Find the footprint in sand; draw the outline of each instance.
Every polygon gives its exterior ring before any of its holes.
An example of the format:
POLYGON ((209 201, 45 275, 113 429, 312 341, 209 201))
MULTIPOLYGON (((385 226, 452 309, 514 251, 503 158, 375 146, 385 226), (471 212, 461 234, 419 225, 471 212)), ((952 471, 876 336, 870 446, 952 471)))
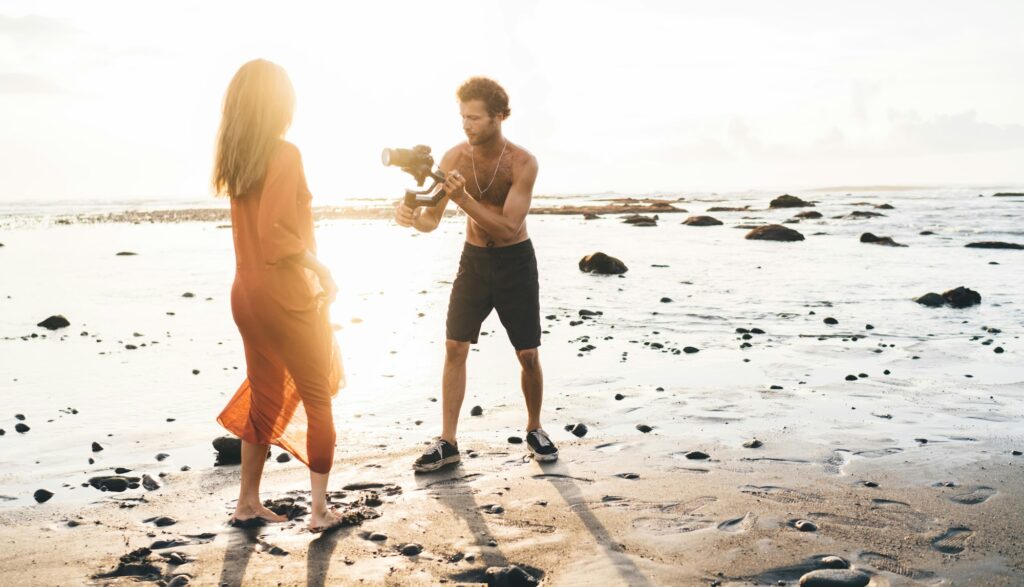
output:
POLYGON ((646 517, 642 517, 634 520, 632 526, 636 529, 652 533, 657 535, 680 534, 705 529, 713 525, 713 521, 702 518, 688 518, 672 517, 668 518, 646 517))
POLYGON ((842 467, 848 463, 849 461, 848 451, 835 450, 833 454, 824 461, 824 472, 833 475, 837 475, 842 473, 842 467))
POLYGON ((739 532, 748 530, 757 519, 756 515, 748 511, 744 516, 726 520, 718 524, 717 529, 726 532, 739 532))
POLYGON ((885 448, 854 452, 855 455, 867 458, 879 458, 902 452, 902 449, 895 447, 889 447, 885 448))
POLYGON ((780 503, 795 503, 805 501, 820 501, 820 497, 816 495, 788 488, 775 486, 764 486, 744 485, 739 488, 741 492, 746 493, 780 503))
POLYGON ((997 493, 994 488, 983 486, 973 487, 970 491, 949 497, 953 502, 965 505, 976 505, 984 502, 997 493))
POLYGON ((860 554, 858 558, 861 563, 872 567, 878 570, 892 573, 917 580, 926 579, 932 577, 933 573, 918 570, 910 567, 895 557, 875 552, 868 551, 860 554))
POLYGON ((970 528, 964 527, 952 527, 939 536, 933 539, 931 543, 934 549, 945 554, 959 554, 965 550, 970 539, 973 537, 974 533, 970 528))
POLYGON ((914 509, 910 504, 900 501, 876 498, 878 499, 872 499, 872 509, 879 513, 881 516, 902 527, 914 531, 922 531, 927 527, 930 519, 927 515, 914 509))
POLYGON ((843 526, 850 526, 868 528, 884 528, 888 525, 884 522, 870 519, 847 516, 825 512, 809 512, 809 517, 819 520, 825 525, 833 524, 843 526))

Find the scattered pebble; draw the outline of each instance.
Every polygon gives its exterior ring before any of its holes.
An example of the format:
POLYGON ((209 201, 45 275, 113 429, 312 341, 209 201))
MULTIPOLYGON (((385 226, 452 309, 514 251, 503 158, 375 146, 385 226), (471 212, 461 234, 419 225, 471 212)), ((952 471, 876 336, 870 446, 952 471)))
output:
POLYGON ((521 437, 517 436, 509 436, 507 440, 509 444, 521 444, 523 443, 523 439, 521 437))
POLYGON ((807 573, 801 577, 799 583, 800 587, 865 587, 870 581, 870 577, 863 572, 849 569, 820 569, 807 573))
POLYGON ((46 489, 39 489, 34 492, 33 497, 37 503, 43 503, 51 499, 54 494, 46 489))
POLYGON ((759 448, 763 446, 763 442, 755 438, 744 442, 742 446, 745 448, 759 448))
POLYGON ((643 433, 648 433, 652 431, 654 429, 650 426, 645 424, 639 424, 635 426, 637 430, 643 433))
POLYGON ((408 543, 410 544, 403 545, 400 550, 401 554, 408 556, 415 556, 420 554, 423 550, 422 545, 415 543, 408 543))
POLYGON ((797 520, 794 524, 794 528, 802 532, 814 532, 818 529, 816 525, 812 522, 808 520, 797 520))

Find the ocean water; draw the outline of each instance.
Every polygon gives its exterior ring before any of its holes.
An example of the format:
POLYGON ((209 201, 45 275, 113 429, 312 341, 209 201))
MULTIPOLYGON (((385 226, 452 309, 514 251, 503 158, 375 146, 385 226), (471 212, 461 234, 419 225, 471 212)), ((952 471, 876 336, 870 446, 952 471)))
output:
MULTIPOLYGON (((696 228, 680 224, 687 214, 662 214, 657 228, 632 227, 613 214, 589 222, 578 216, 530 216, 527 222, 539 256, 546 425, 558 443, 573 439, 561 426, 580 420, 609 437, 625 436, 639 420, 655 424, 664 434, 696 435, 712 442, 765 434, 802 421, 800 440, 827 445, 839 428, 865 439, 961 434, 1011 443, 1020 441, 1023 399, 1024 251, 964 248, 967 242, 993 240, 1024 243, 1024 198, 994 198, 990 194, 1012 187, 802 192, 825 217, 790 225, 808 238, 798 243, 747 241, 737 224, 784 221, 801 209, 765 210, 773 194, 658 194, 697 215, 711 206, 751 206, 752 211, 711 213, 726 225, 696 228), (982 305, 966 309, 924 308, 911 298, 964 285, 981 293, 982 305), (585 275, 576 267, 580 257, 600 250, 630 266, 624 277, 585 275), (870 412, 902 411, 909 416, 882 432, 870 412), (858 236, 867 231, 909 245, 900 249, 861 243, 858 236), (856 209, 882 212, 883 218, 835 219, 856 209), (764 329, 742 349, 736 327, 764 329), (571 326, 583 308, 603 312, 598 318, 571 326), (617 391, 638 399, 628 406, 610 399, 617 391), (849 398, 865 397, 861 412, 850 413, 849 398), (772 384, 784 388, 777 404, 766 393, 772 384), (870 375, 851 384, 846 374, 870 375), (674 354, 687 345, 700 352, 674 354)), ((35 488, 49 487, 58 500, 92 500, 100 494, 80 482, 118 466, 154 473, 188 467, 200 472, 214 463, 209 441, 223 432, 213 419, 244 377, 244 358, 228 304, 234 264, 230 232, 214 223, 118 224, 56 223, 62 215, 123 210, 125 203, 92 202, 73 205, 16 204, 0 210, 0 430, 0 508, 28 505, 35 488), (35 325, 52 314, 66 315, 72 326, 52 333, 35 325), (15 433, 16 414, 24 414, 29 433, 15 433)), ((320 252, 342 290, 332 312, 350 383, 334 403, 340 455, 417 445, 439 432, 439 400, 446 306, 463 239, 463 217, 448 219, 432 234, 418 234, 381 220, 331 220, 317 224, 320 252)), ((471 355, 461 435, 471 440, 499 442, 525 425, 516 359, 496 316, 491 314, 471 355), (486 418, 468 417, 472 405, 484 406, 486 418)), ((578 204, 616 195, 538 198, 534 205, 578 204)), ((136 206, 158 210, 168 203, 155 201, 136 206)))

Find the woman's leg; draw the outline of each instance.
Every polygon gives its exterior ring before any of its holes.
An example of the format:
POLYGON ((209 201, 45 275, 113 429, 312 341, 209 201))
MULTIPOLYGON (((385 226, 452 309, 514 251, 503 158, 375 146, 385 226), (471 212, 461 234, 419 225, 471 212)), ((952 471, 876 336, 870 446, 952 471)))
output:
POLYGON ((242 521, 258 517, 273 522, 282 522, 288 519, 284 516, 278 515, 262 505, 259 494, 259 490, 262 473, 268 450, 268 445, 255 444, 242 440, 241 482, 238 502, 233 517, 237 520, 242 521))

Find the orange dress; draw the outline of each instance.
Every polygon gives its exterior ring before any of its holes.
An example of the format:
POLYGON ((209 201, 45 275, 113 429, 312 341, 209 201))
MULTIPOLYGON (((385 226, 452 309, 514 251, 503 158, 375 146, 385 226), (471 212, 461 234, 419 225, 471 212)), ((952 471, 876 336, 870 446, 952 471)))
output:
POLYGON ((216 420, 241 439, 258 444, 274 444, 286 450, 316 473, 330 472, 336 443, 331 401, 345 382, 338 346, 329 321, 328 306, 314 272, 285 259, 308 250, 316 254, 311 203, 298 148, 283 141, 271 159, 262 185, 250 193, 231 198, 232 231, 236 258, 236 273, 231 294, 232 313, 243 341, 248 375, 216 420))

